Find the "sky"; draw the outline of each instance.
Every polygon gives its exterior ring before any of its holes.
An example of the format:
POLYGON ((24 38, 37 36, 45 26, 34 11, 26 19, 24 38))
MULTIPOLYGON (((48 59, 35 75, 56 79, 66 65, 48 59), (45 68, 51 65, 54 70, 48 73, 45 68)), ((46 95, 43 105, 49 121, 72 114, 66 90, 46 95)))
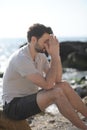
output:
POLYGON ((29 27, 35 23, 39 23, 43 24, 52 28, 55 35, 59 37, 87 37, 87 0, 0 0, 0 38, 5 37, 26 37, 27 31, 29 27))

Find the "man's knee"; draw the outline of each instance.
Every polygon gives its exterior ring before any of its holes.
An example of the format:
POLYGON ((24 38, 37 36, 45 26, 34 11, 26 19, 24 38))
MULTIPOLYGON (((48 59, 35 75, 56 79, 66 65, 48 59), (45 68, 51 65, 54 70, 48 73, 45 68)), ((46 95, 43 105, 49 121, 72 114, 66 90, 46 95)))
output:
POLYGON ((62 89, 63 88, 57 87, 52 91, 54 91, 54 95, 55 99, 59 99, 64 96, 64 93, 62 89))
POLYGON ((68 89, 70 86, 68 82, 67 81, 63 81, 61 82, 57 84, 56 83, 56 87, 63 89, 67 89, 66 88, 68 89))

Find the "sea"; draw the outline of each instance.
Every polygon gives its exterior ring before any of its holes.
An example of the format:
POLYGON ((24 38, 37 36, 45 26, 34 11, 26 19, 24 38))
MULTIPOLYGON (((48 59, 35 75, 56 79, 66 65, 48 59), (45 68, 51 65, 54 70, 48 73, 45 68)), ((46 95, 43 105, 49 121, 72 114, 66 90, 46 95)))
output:
MULTIPOLYGON (((10 55, 15 51, 23 44, 27 42, 27 39, 25 38, 0 38, 0 73, 3 73, 4 72, 6 67, 7 61, 10 55)), ((65 79, 69 80, 70 77, 72 80, 73 75, 74 77, 76 76, 77 78, 77 73, 80 77, 82 76, 82 72, 77 72, 77 70, 73 69, 75 70, 71 69, 68 69, 67 67, 67 73, 64 73, 63 75, 63 79, 65 79)), ((58 38, 59 42, 66 41, 87 41, 87 37, 60 37, 58 38)), ((3 79, 1 77, 0 79, 0 106, 2 106, 2 83, 3 79)), ((83 75, 86 75, 87 74, 86 70, 84 73, 83 71, 83 75)), ((52 106, 51 109, 53 110, 52 106)))

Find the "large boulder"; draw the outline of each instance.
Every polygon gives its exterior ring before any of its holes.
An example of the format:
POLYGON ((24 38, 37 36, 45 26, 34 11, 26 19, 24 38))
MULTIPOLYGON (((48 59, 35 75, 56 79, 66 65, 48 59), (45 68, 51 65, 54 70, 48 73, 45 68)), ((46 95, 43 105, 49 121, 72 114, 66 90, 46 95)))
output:
POLYGON ((0 78, 4 77, 3 76, 3 72, 0 72, 0 78))
POLYGON ((87 70, 87 42, 74 41, 70 42, 71 41, 67 41, 65 42, 61 42, 60 45, 60 54, 63 67, 71 68, 75 68, 79 70, 87 70))
POLYGON ((87 96, 87 86, 86 85, 82 87, 77 87, 74 89, 81 98, 83 98, 87 96))
POLYGON ((18 121, 12 120, 11 120, 7 118, 3 115, 3 111, 1 109, 0 112, 0 130, 31 130, 31 129, 27 121, 25 120, 18 121))

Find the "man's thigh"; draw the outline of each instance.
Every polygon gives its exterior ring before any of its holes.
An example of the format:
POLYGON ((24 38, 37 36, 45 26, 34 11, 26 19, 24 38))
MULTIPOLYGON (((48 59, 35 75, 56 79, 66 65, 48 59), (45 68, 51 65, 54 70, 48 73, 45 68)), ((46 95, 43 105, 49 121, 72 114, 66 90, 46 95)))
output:
POLYGON ((43 112, 45 109, 46 108, 50 105, 54 103, 54 97, 55 99, 54 93, 54 89, 49 89, 51 90, 42 90, 38 92, 37 97, 37 103, 39 107, 43 112))

